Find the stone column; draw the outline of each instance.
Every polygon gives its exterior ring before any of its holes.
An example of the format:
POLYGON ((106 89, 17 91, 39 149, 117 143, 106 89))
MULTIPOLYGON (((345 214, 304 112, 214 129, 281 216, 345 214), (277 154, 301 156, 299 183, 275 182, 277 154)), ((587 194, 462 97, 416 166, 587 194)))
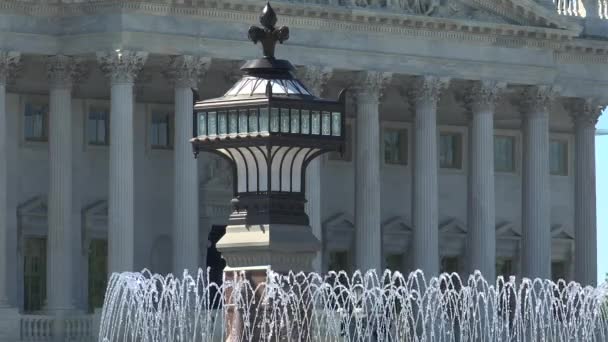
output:
POLYGON ((553 88, 546 86, 539 86, 528 89, 523 95, 522 109, 524 138, 523 149, 524 153, 523 164, 522 205, 522 275, 531 278, 537 277, 548 279, 551 275, 551 251, 550 202, 549 153, 549 107, 554 94, 553 88))
POLYGON ((133 117, 134 106, 133 87, 136 76, 143 66, 147 58, 147 52, 117 51, 111 52, 101 52, 96 55, 102 70, 111 78, 110 142, 108 220, 109 259, 108 266, 110 272, 134 271, 134 163, 133 150, 134 146, 133 117))
POLYGON ((469 111, 470 117, 469 125, 470 129, 470 166, 468 188, 468 261, 467 266, 469 274, 479 270, 485 278, 490 280, 495 278, 496 243, 495 228, 495 200, 494 177, 494 125, 493 120, 495 104, 500 91, 504 88, 505 84, 489 81, 483 81, 472 87, 468 96, 466 106, 469 111))
POLYGON ((356 111, 355 174, 355 211, 356 267, 364 272, 371 269, 382 272, 382 246, 381 213, 380 149, 380 131, 379 104, 383 89, 390 80, 392 75, 388 73, 376 72, 361 72, 355 81, 356 85, 354 89, 356 111))
POLYGON ((74 310, 73 295, 73 275, 75 271, 73 260, 72 245, 75 239, 72 222, 72 142, 72 86, 81 71, 81 65, 80 61, 72 57, 61 55, 49 57, 47 67, 50 89, 49 122, 49 178, 48 211, 47 262, 47 310, 55 312, 62 312, 74 310))
MULTIPOLYGON (((8 237, 9 225, 9 220, 8 218, 11 213, 9 209, 8 197, 10 180, 8 171, 9 165, 9 151, 7 138, 8 130, 8 122, 6 109, 6 83, 16 70, 20 61, 20 54, 16 52, 10 52, 0 51, 0 308, 10 307, 8 291, 8 282, 13 276, 8 274, 8 263, 13 261, 8 257, 9 241, 8 237)), ((0 332, 0 337, 3 336, 0 332)))
POLYGON ((414 124, 414 149, 413 194, 412 207, 414 230, 413 246, 414 254, 414 269, 421 269, 427 277, 436 276, 439 272, 438 209, 438 182, 437 178, 438 166, 437 143, 437 105, 441 91, 449 84, 447 79, 430 76, 417 78, 412 90, 410 96, 415 115, 414 124))
POLYGON ((575 175, 575 223, 574 227, 575 243, 575 261, 574 280, 584 285, 597 285, 597 233, 596 210, 596 184, 595 161, 595 126, 603 108, 596 100, 592 99, 571 102, 569 107, 574 122, 575 132, 575 151, 574 155, 575 175))
MULTIPOLYGON (((305 210, 309 218, 309 223, 313 233, 322 243, 322 216, 321 211, 322 205, 321 186, 322 168, 321 170, 322 158, 313 159, 306 169, 306 185, 305 192, 307 201, 305 210)), ((299 78, 310 91, 315 95, 322 96, 323 92, 328 80, 331 76, 332 70, 329 68, 314 66, 307 66, 298 70, 299 78)), ((313 261, 313 271, 318 272, 323 272, 323 262, 322 257, 324 250, 318 251, 313 261)))
POLYGON ((200 248, 199 243, 199 216, 198 211, 199 201, 198 170, 196 159, 192 156, 192 148, 189 141, 193 135, 193 94, 192 89, 198 88, 198 81, 204 68, 208 66, 210 59, 192 56, 178 56, 172 58, 166 75, 174 85, 175 118, 174 153, 174 185, 173 218, 173 270, 175 275, 181 275, 186 269, 192 274, 197 272, 199 266, 205 269, 206 261, 199 265, 200 248))

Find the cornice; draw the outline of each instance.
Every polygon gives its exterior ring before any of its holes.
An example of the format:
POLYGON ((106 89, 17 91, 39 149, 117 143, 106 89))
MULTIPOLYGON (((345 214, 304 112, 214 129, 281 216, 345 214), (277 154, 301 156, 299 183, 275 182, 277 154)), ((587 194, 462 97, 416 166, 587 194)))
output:
MULTIPOLYGON (((578 35, 577 31, 543 27, 526 26, 412 15, 400 13, 391 13, 387 11, 336 7, 311 4, 284 3, 280 1, 275 9, 281 16, 282 23, 294 27, 352 32, 391 34, 485 42, 490 44, 504 46, 520 46, 524 45, 543 48, 554 48, 555 43, 571 40, 578 35)), ((219 1, 202 0, 194 1, 195 5, 165 3, 137 0, 108 0, 74 3, 54 4, 34 2, 25 3, 17 0, 4 0, 0 5, 0 9, 28 15, 68 16, 89 15, 93 13, 124 12, 143 13, 153 15, 178 15, 252 23, 257 21, 259 3, 243 3, 235 1, 219 1)), ((468 0, 493 4, 496 0, 468 0)), ((495 11, 503 13, 499 5, 495 11)), ((509 0, 498 0, 502 3, 509 0)))

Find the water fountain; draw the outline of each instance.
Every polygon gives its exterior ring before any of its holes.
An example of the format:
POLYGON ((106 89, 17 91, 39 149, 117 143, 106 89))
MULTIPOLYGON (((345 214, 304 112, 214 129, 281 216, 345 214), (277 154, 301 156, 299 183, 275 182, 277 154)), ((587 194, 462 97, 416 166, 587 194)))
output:
POLYGON ((406 275, 389 271, 379 274, 374 272, 347 274, 343 272, 322 275, 314 273, 282 274, 269 272, 268 282, 253 286, 242 273, 220 286, 206 282, 203 272, 199 270, 198 275, 164 276, 147 272, 114 274, 110 280, 102 315, 99 341, 137 341, 160 342, 191 341, 469 341, 608 341, 608 284, 595 288, 572 283, 499 277, 495 283, 488 283, 478 272, 463 281, 455 274, 446 274, 426 280, 419 271, 406 275), (228 322, 226 313, 229 306, 240 313, 238 322, 228 322), (234 323, 242 327, 236 335, 229 330, 234 323))

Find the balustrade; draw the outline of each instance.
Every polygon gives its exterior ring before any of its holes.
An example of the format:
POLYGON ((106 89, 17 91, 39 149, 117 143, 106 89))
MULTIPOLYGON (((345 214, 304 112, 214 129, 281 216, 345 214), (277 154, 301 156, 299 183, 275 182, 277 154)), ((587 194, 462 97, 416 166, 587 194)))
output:
MULTIPOLYGON (((48 315, 21 315, 21 321, 20 325, 21 333, 21 341, 32 341, 41 342, 52 341, 56 333, 54 330, 54 325, 56 317, 48 315)), ((86 342, 95 340, 93 334, 93 321, 90 315, 71 317, 63 319, 63 324, 66 340, 76 342, 86 342)))

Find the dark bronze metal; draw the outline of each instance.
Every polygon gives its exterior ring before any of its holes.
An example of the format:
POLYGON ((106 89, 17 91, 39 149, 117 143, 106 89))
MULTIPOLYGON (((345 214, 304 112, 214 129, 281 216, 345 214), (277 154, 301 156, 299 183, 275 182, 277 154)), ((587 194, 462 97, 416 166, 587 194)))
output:
POLYGON ((275 47, 277 42, 281 43, 281 44, 289 38, 289 30, 287 26, 282 26, 276 29, 274 27, 277 21, 276 14, 270 5, 270 3, 267 3, 262 12, 260 19, 260 23, 262 24, 263 28, 251 26, 248 32, 249 39, 255 44, 260 41, 263 48, 264 58, 274 58, 275 47))

